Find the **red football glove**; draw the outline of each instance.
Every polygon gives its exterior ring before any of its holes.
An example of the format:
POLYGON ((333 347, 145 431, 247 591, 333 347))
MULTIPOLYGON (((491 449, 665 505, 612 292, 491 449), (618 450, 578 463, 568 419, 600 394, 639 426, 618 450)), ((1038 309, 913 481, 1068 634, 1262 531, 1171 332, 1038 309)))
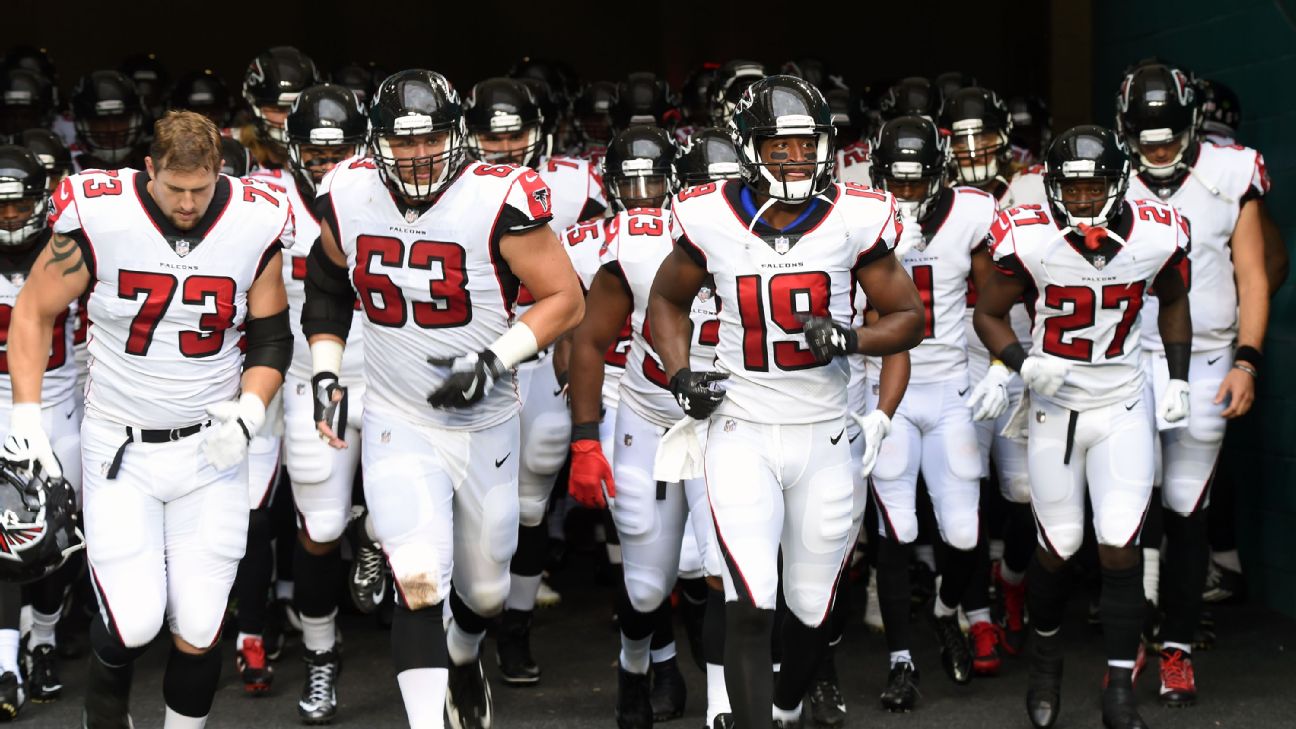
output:
POLYGON ((615 498, 615 486, 612 469, 603 453, 600 440, 581 439, 571 442, 571 458, 569 484, 569 494, 580 504, 589 508, 607 508, 606 497, 615 498))

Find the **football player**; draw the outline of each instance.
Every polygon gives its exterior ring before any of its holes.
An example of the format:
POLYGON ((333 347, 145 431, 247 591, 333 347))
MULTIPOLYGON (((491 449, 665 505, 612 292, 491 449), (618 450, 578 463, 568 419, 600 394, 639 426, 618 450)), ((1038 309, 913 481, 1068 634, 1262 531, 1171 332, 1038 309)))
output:
POLYGON ((588 160, 593 164, 598 164, 612 136, 610 109, 616 97, 616 84, 609 81, 595 81, 584 87, 574 100, 572 121, 578 156, 588 160))
POLYGON ((288 163, 285 145, 285 120, 292 103, 298 94, 306 88, 320 83, 321 79, 313 60, 292 46, 278 46, 256 55, 245 71, 241 94, 253 111, 254 123, 244 126, 238 134, 239 141, 248 149, 258 166, 269 169, 281 169, 288 163))
POLYGON ((1010 134, 1014 164, 1020 170, 1039 164, 1052 139, 1052 120, 1047 106, 1042 99, 1035 95, 1011 96, 1006 102, 1012 127, 1010 134))
POLYGON ((764 66, 757 62, 741 60, 731 60, 717 70, 715 79, 709 89, 710 99, 711 126, 721 129, 727 129, 737 104, 747 87, 766 75, 764 66))
POLYGON ((17 144, 16 136, 25 129, 35 127, 48 128, 55 112, 55 91, 51 82, 39 73, 25 68, 18 67, 0 70, 0 138, 10 138, 17 144))
POLYGON ((142 105, 148 117, 148 122, 156 121, 163 113, 166 94, 171 84, 170 75, 164 64, 159 61, 155 53, 134 54, 124 59, 118 69, 133 82, 140 97, 142 105))
POLYGON ((697 131, 711 125, 710 111, 709 90, 715 79, 719 64, 708 62, 695 69, 685 80, 680 92, 679 106, 682 117, 681 124, 675 130, 677 141, 682 144, 697 131))
POLYGON ((468 161, 460 96, 441 75, 424 69, 394 73, 379 86, 369 110, 371 159, 357 158, 335 168, 319 185, 320 241, 308 256, 303 328, 312 349, 317 427, 333 447, 348 447, 337 419, 345 412, 346 392, 337 382, 357 293, 365 313, 365 390, 362 460, 365 494, 377 537, 389 559, 399 598, 392 624, 393 661, 411 727, 441 727, 443 712, 455 728, 487 728, 494 722, 490 693, 478 655, 490 619, 502 611, 509 592, 509 565, 518 544, 519 504, 518 469, 524 458, 518 424, 519 399, 514 367, 533 357, 581 319, 583 305, 580 284, 551 229, 554 194, 532 168, 468 161), (530 291, 535 302, 516 322, 511 314, 519 283, 530 291), (442 628, 443 602, 450 602, 448 627, 442 628))
MULTIPOLYGON (((948 132, 951 157, 951 168, 955 173, 953 183, 979 189, 992 195, 997 202, 1008 192, 1008 178, 1012 175, 1010 137, 1012 126, 1006 105, 993 91, 974 86, 957 90, 945 99, 939 118, 939 126, 948 132)), ((1010 203, 1000 207, 1011 207, 1010 203)))
MULTIPOLYGON (((1212 479, 1228 420, 1247 414, 1254 402, 1255 382, 1263 368, 1262 346, 1269 316, 1270 279, 1268 258, 1285 260, 1280 240, 1267 239, 1266 228, 1272 229, 1263 201, 1270 187, 1262 155, 1241 145, 1222 146, 1200 139, 1200 110, 1191 80, 1179 69, 1159 64, 1143 64, 1124 78, 1117 101, 1117 125, 1130 148, 1136 173, 1130 180, 1130 198, 1164 200, 1193 225, 1193 247, 1182 267, 1191 284, 1189 296, 1193 303, 1193 346, 1188 377, 1192 407, 1189 417, 1175 424, 1158 418, 1161 447, 1161 479, 1165 537, 1161 638, 1161 701, 1170 705, 1191 705, 1197 698, 1191 651, 1209 559, 1206 515, 1212 479)), ((1149 330, 1143 331, 1146 373, 1151 382, 1165 382, 1172 368, 1170 347, 1149 330)), ((1148 312, 1155 312, 1163 297, 1150 299, 1148 312)))
POLYGON ((673 133, 679 119, 679 111, 672 106, 670 90, 664 81, 649 72, 636 72, 630 74, 617 85, 617 95, 609 110, 613 134, 619 134, 635 124, 655 125, 673 133))
POLYGON ((144 167, 145 109, 132 81, 121 72, 110 70, 98 70, 90 73, 78 80, 72 92, 71 105, 75 123, 77 145, 79 149, 73 156, 76 171, 91 169, 115 170, 125 168, 140 169, 144 167))
POLYGON ((878 110, 883 121, 906 115, 922 116, 934 122, 938 119, 943 105, 942 90, 923 77, 906 77, 887 88, 878 98, 878 110))
POLYGON ((1058 635, 1066 603, 1067 561, 1079 548, 1085 532, 1086 495, 1091 504, 1102 574, 1101 617, 1108 668, 1102 703, 1103 724, 1108 729, 1146 728, 1137 711, 1132 690, 1144 610, 1138 538, 1152 494, 1154 434, 1150 384, 1141 361, 1146 294, 1153 285, 1160 302, 1157 325, 1165 345, 1168 379, 1155 385, 1163 391, 1154 418, 1174 423, 1189 418, 1189 362, 1193 336, 1186 282, 1180 271, 1190 246, 1188 221, 1165 202, 1147 200, 1125 201, 1131 166, 1124 147, 1112 132, 1097 126, 1078 126, 1056 137, 1045 160, 1048 206, 1027 205, 1002 212, 991 231, 996 268, 983 280, 974 315, 977 333, 1001 363, 1020 374, 1028 389, 1008 426, 1014 436, 1026 433, 1031 503, 1038 523, 1039 541, 1027 583, 1032 635, 1027 711, 1034 727, 1052 727, 1059 715, 1063 656, 1058 635), (1033 346, 1027 355, 1006 318, 1013 304, 1025 295, 1034 307, 1033 346))
POLYGON ((726 597, 725 671, 736 727, 763 726, 772 712, 778 726, 794 723, 827 639, 822 628, 849 548, 855 503, 850 444, 845 439, 849 368, 845 356, 856 353, 884 355, 905 350, 921 341, 922 317, 920 296, 891 253, 900 230, 891 194, 832 182, 833 138, 830 109, 819 90, 790 75, 758 79, 736 100, 731 130, 741 155, 744 178, 683 189, 673 199, 672 236, 676 243, 654 280, 647 313, 667 384, 686 416, 708 421, 706 453, 701 456, 715 528, 726 566, 723 577, 726 597), (694 371, 690 364, 691 308, 709 273, 722 302, 715 370, 694 371), (781 547, 784 593, 790 615, 784 622, 784 653, 777 694, 772 684, 771 636, 779 577, 776 565, 781 547), (873 326, 851 330, 851 290, 857 279, 881 316, 873 326))
POLYGON ((233 115, 230 94, 227 86, 223 80, 209 69, 187 73, 181 76, 171 88, 168 101, 168 109, 186 109, 202 114, 210 119, 226 134, 233 115))
POLYGON ((129 727, 128 705, 133 662, 156 636, 165 618, 172 634, 171 654, 163 681, 167 729, 203 727, 220 677, 218 639, 237 565, 243 553, 248 522, 247 452, 291 357, 291 331, 279 268, 281 240, 291 240, 293 218, 283 196, 261 184, 220 176, 219 132, 207 118, 190 112, 171 112, 157 124, 144 172, 95 170, 65 178, 53 197, 52 239, 35 261, 11 318, 7 350, 15 401, 4 456, 11 460, 36 460, 51 474, 60 469, 40 414, 51 333, 72 302, 88 289, 94 386, 88 390, 82 431, 85 527, 91 572, 103 617, 91 624, 92 655, 82 723, 90 727, 129 727))
POLYGON ((1232 88, 1219 81, 1202 78, 1197 78, 1195 82, 1197 95, 1200 103, 1202 119, 1202 135, 1205 140, 1222 146, 1227 146, 1235 143, 1242 115, 1240 99, 1232 88))
POLYGON ((27 148, 34 153, 47 172, 46 182, 47 192, 52 193, 66 176, 72 173, 72 162, 70 152, 59 136, 48 129, 37 127, 23 130, 15 136, 14 143, 27 148))

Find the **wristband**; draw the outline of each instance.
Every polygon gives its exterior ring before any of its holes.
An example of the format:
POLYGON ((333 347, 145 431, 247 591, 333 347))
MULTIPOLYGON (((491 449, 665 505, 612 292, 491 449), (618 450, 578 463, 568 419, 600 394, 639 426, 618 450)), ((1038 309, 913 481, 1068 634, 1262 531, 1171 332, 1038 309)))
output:
POLYGON ((538 343, 534 333, 526 323, 519 321, 511 326, 508 330, 491 344, 488 348, 499 360, 505 369, 512 369, 518 364, 536 355, 539 349, 538 343))
POLYGON ((1235 352, 1235 362, 1245 362, 1250 364, 1257 372, 1263 361, 1263 354, 1257 349, 1248 345, 1244 345, 1237 348, 1235 352))
POLYGON ((1019 342, 1013 342, 1004 348, 999 355, 999 359, 1013 371, 1020 372, 1023 364, 1027 356, 1025 351, 1019 342))
POLYGON ((331 339, 321 339, 309 344, 312 361, 312 374, 316 375, 325 372, 336 374, 341 372, 344 347, 341 343, 331 339))
POLYGON ((573 424, 572 426, 570 439, 572 443, 582 440, 592 440, 601 442, 599 431, 599 423, 593 422, 589 423, 573 424))

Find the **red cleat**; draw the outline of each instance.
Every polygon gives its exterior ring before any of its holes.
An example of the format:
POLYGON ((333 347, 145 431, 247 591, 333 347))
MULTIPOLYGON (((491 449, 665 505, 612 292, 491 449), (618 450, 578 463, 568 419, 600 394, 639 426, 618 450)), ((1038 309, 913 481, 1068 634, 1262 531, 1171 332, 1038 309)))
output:
POLYGON ((998 652, 998 646, 1000 642, 1000 631, 995 625, 989 622, 979 622, 971 625, 970 629, 973 658, 973 670, 976 676, 997 676, 1001 667, 1001 659, 998 652))

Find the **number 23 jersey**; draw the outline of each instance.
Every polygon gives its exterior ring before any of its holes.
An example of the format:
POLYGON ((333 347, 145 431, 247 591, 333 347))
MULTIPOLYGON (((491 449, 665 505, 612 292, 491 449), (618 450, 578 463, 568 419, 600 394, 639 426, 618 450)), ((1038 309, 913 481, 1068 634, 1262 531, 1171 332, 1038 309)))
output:
POLYGON ((901 230, 892 195, 858 185, 834 183, 822 195, 805 204, 803 217, 781 232, 751 218, 755 210, 743 180, 731 180, 688 188, 675 195, 671 232, 676 244, 712 275, 719 304, 719 339, 716 350, 717 369, 730 373, 726 397, 715 414, 770 424, 805 424, 841 418, 847 410, 848 362, 843 356, 819 365, 806 345, 801 319, 807 316, 829 317, 842 326, 851 325, 855 270, 891 254, 901 230))

